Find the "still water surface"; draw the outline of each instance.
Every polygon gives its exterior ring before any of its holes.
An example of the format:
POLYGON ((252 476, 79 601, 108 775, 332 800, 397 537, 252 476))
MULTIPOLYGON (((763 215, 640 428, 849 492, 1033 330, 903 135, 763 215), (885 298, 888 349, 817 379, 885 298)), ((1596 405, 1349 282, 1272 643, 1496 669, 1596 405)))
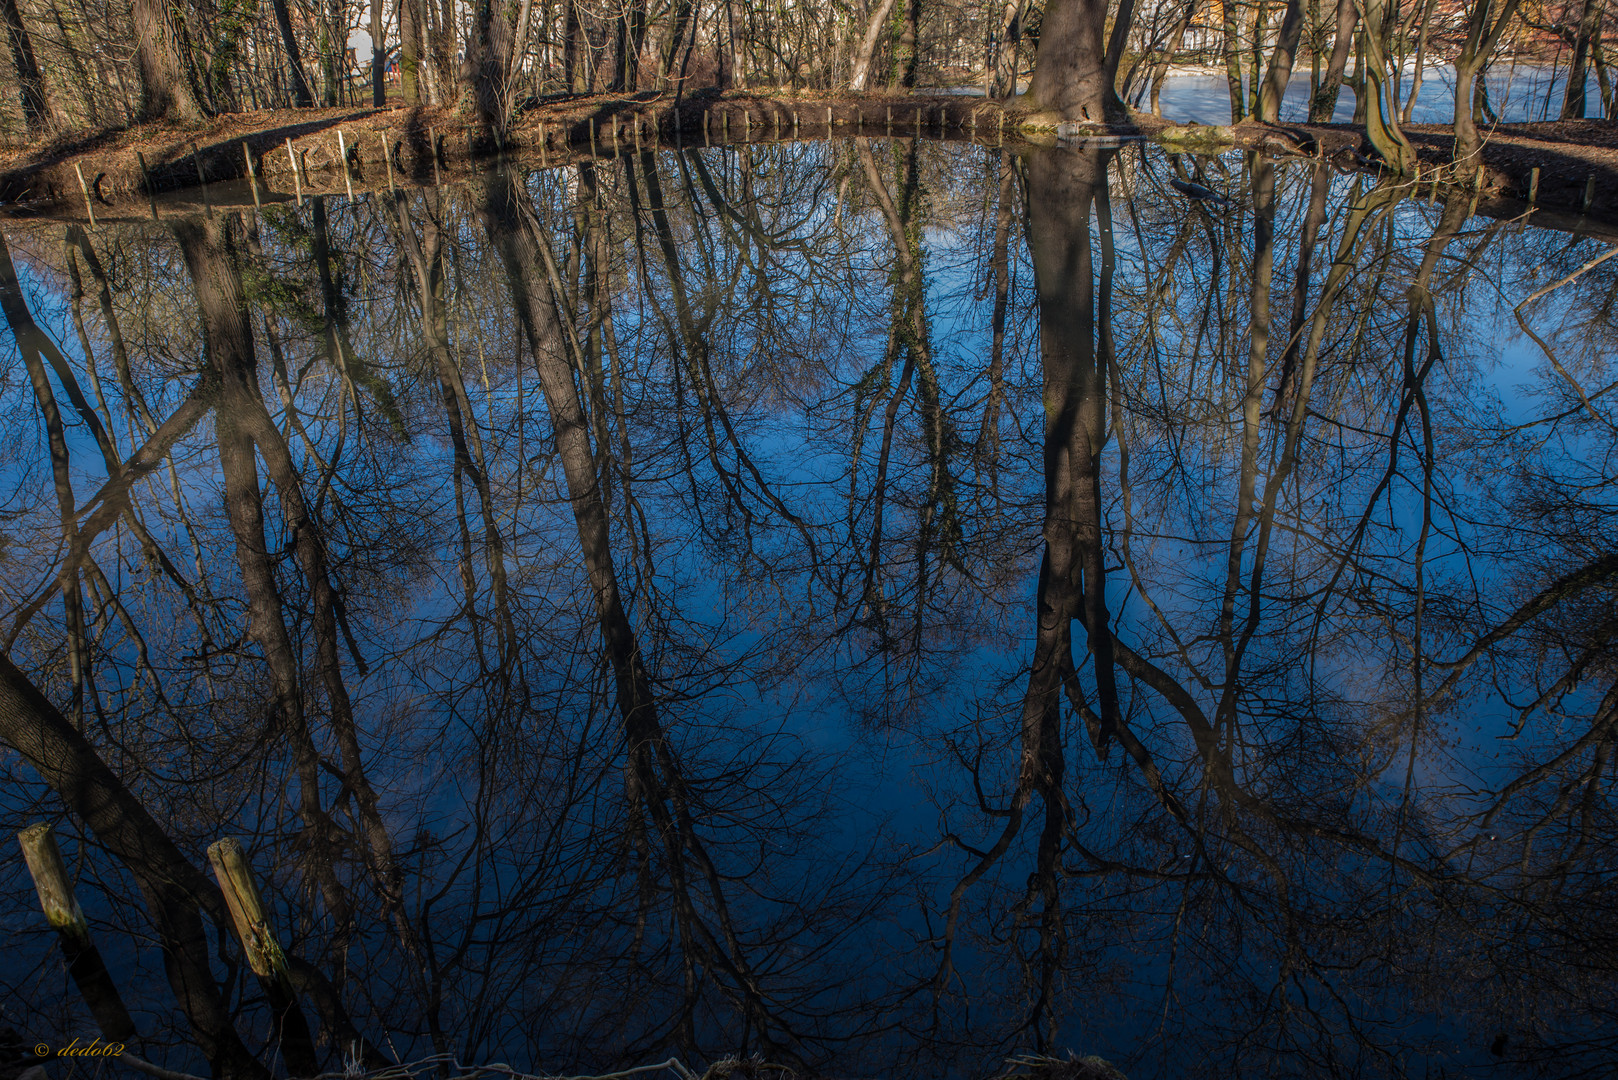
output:
MULTIPOLYGON (((1615 1059, 1614 674, 1613 354, 1618 271, 1603 242, 1468 214, 1466 203, 1297 161, 1171 155, 1143 145, 1008 152, 915 140, 858 140, 637 154, 562 170, 491 172, 459 187, 99 226, 8 222, 0 500, 8 649, 200 867, 212 839, 242 837, 288 951, 326 971, 362 1033, 406 1061, 440 1050, 558 1074, 742 1051, 840 1076, 986 1076, 1017 1051, 1101 1053, 1134 1077, 1594 1075, 1615 1059), (159 440, 123 511, 95 516, 112 469, 159 440), (1217 193, 1188 200, 1173 178, 1217 193)), ((5 756, 4 824, 54 820, 95 930, 154 1059, 201 1071, 129 879, 15 755, 5 756)), ((4 1024, 32 1038, 90 1029, 18 863, 2 891, 4 1024)), ((270 1037, 264 1000, 220 944, 216 967, 250 1048, 270 1037)))

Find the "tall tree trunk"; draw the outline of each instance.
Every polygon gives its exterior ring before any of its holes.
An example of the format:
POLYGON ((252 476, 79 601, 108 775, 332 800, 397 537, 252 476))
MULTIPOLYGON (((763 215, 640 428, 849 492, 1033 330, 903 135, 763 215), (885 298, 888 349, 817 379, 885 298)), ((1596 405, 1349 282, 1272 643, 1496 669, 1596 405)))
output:
POLYGON ((421 0, 398 0, 400 44, 400 57, 399 66, 402 99, 408 104, 416 104, 422 100, 421 85, 422 32, 426 22, 425 11, 421 0))
POLYGON ((866 90, 877 49, 885 26, 894 6, 895 0, 881 0, 872 12, 854 59, 850 88, 857 91, 866 90))
POLYGON ((1278 123, 1280 105, 1291 77, 1305 21, 1304 0, 1288 0, 1269 67, 1259 97, 1258 119, 1268 123, 1278 123))
POLYGON ((1324 78, 1311 100, 1309 118, 1311 123, 1330 123, 1334 114, 1349 55, 1354 45, 1355 36, 1354 29, 1358 19, 1358 11, 1353 0, 1338 0, 1332 51, 1324 78))
POLYGON ((1231 105, 1231 119, 1234 124, 1245 118, 1245 99, 1241 66, 1240 24, 1236 4, 1230 0, 1225 1, 1223 8, 1224 54, 1225 58, 1227 87, 1231 105))
POLYGON ((919 29, 921 10, 921 0, 905 0, 905 18, 896 46, 898 84, 905 89, 915 89, 919 62, 919 29))
POLYGON ((385 83, 386 67, 385 29, 382 0, 370 0, 371 68, 372 98, 373 107, 380 108, 386 104, 386 87, 385 83))
POLYGON ((1586 86, 1591 45, 1599 32, 1606 0, 1585 0, 1574 40, 1574 52, 1570 64, 1564 100, 1560 116, 1564 119, 1586 117, 1586 86))
POLYGON ((290 16, 287 0, 271 0, 274 17, 287 58, 295 106, 301 108, 313 107, 314 97, 301 58, 299 47, 290 16))
POLYGON ((1108 5, 1106 0, 1051 0, 1044 15, 1028 97, 1037 108, 1057 113, 1066 118, 1100 121, 1123 111, 1114 89, 1117 66, 1131 19, 1132 0, 1122 0, 1111 38, 1117 49, 1102 43, 1108 5))
POLYGON ((1453 158, 1455 162, 1470 167, 1483 148, 1478 132, 1474 112, 1482 92, 1481 75, 1517 8, 1519 0, 1504 0, 1499 18, 1491 26, 1490 17, 1493 0, 1477 0, 1469 16, 1467 33, 1460 55, 1455 62, 1456 74, 1453 120, 1455 136, 1453 158))
POLYGON ((43 79, 37 64, 30 35, 24 23, 16 0, 0 0, 0 15, 5 21, 8 41, 18 81, 17 85, 26 126, 32 132, 42 131, 50 117, 50 108, 43 79))
MULTIPOLYGON (((1415 166, 1415 153, 1399 126, 1396 107, 1387 97, 1387 81, 1390 77, 1389 60, 1384 51, 1388 15, 1385 0, 1369 0, 1365 5, 1361 33, 1363 52, 1363 70, 1357 73, 1364 108, 1367 139, 1388 167, 1400 175, 1411 175, 1415 166)), ((1396 71, 1391 77, 1399 77, 1396 71)))
POLYGON ((141 85, 141 101, 137 118, 142 121, 169 120, 200 122, 206 115, 190 82, 166 0, 133 0, 132 14, 136 38, 135 54, 141 85))

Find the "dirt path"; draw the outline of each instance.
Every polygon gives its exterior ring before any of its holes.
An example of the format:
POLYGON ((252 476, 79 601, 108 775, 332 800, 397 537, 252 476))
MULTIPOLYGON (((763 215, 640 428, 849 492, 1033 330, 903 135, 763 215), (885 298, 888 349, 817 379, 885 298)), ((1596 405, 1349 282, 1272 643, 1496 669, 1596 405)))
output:
MULTIPOLYGON (((108 219, 151 213, 161 203, 214 200, 215 206, 280 200, 302 193, 338 193, 430 184, 464 173, 488 158, 505 157, 543 166, 623 152, 641 145, 669 146, 893 135, 1014 144, 1090 136, 1147 138, 1185 152, 1214 152, 1235 146, 1272 154, 1326 156, 1343 168, 1373 169, 1361 129, 1349 125, 1253 124, 1220 127, 1179 124, 1140 114, 1120 125, 1060 125, 1016 107, 978 97, 894 94, 792 95, 730 92, 724 94, 567 97, 544 101, 523 112, 520 124, 499 141, 452 108, 274 110, 225 115, 196 126, 156 125, 66 137, 0 153, 0 200, 6 210, 86 216, 91 208, 108 219), (204 182, 224 186, 175 196, 204 182)), ((1571 212, 1609 225, 1618 221, 1618 123, 1588 120, 1502 125, 1487 136, 1480 199, 1484 205, 1530 200, 1549 211, 1571 212)), ((1453 140, 1446 126, 1418 125, 1405 128, 1421 159, 1417 184, 1474 185, 1476 170, 1456 170, 1449 162, 1453 140)))

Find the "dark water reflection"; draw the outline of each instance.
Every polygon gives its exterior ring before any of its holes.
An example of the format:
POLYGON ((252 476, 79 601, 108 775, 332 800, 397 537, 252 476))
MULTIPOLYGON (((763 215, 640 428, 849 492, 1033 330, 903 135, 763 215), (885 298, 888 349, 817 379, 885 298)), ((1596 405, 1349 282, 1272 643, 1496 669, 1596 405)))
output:
MULTIPOLYGON (((1199 160, 1135 146, 999 156, 976 147, 861 141, 640 155, 564 171, 490 173, 463 187, 139 225, 6 225, 3 552, 9 654, 77 724, 198 867, 219 835, 243 837, 289 952, 323 970, 360 1031, 391 1059, 435 1052, 561 1073, 742 1051, 833 1075, 986 1075, 1009 1053, 1070 1048, 1110 1056, 1134 1076, 1589 1075, 1614 1059, 1614 685, 1612 316, 1618 273, 1603 244, 1487 218, 1410 188, 1237 154, 1199 160)), ((199 1070, 144 914, 124 872, 14 755, 6 756, 5 824, 52 819, 151 1057, 199 1070)), ((90 1030, 18 863, 5 888, 4 1023, 32 1039, 90 1030)), ((221 938, 215 967, 248 1047, 265 1046, 268 1011, 221 938)))

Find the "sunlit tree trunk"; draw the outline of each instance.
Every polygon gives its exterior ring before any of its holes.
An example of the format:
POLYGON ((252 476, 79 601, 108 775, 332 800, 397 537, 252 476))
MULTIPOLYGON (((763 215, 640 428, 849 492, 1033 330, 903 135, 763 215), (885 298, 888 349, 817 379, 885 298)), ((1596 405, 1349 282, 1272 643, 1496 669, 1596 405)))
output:
POLYGON ((854 59, 850 86, 854 91, 867 89, 871 70, 882 35, 896 0, 881 0, 872 11, 854 59))
POLYGON ((419 103, 422 99, 421 86, 421 66, 423 51, 422 33, 426 22, 425 13, 422 0, 397 0, 399 17, 400 53, 399 67, 401 96, 407 104, 419 103))
POLYGON ((1482 151, 1482 142, 1478 133, 1474 116, 1476 90, 1481 86, 1480 77, 1516 10, 1519 0, 1504 0, 1498 20, 1489 22, 1493 0, 1476 0, 1469 17, 1466 37, 1460 54, 1455 62, 1456 70, 1453 122, 1455 137, 1453 159, 1469 166, 1482 151))
POLYGON ((1338 0, 1332 51, 1324 77, 1311 100, 1309 118, 1312 123, 1331 123, 1355 36, 1354 30, 1359 16, 1354 0, 1338 0))
POLYGON ((1099 121, 1126 113, 1114 90, 1117 67, 1132 16, 1132 0, 1123 0, 1115 19, 1111 41, 1103 44, 1108 4, 1103 0, 1052 0, 1045 11, 1028 96, 1035 107, 1057 113, 1066 118, 1099 121))
POLYGON ((141 86, 141 101, 137 118, 144 121, 170 119, 192 122, 203 120, 205 113, 190 82, 166 0, 134 0, 132 11, 136 39, 135 55, 141 86))
POLYGON ((1305 21, 1304 0, 1288 0, 1286 6, 1268 71, 1259 95, 1258 119, 1270 123, 1278 122, 1281 103, 1292 73, 1305 21))

